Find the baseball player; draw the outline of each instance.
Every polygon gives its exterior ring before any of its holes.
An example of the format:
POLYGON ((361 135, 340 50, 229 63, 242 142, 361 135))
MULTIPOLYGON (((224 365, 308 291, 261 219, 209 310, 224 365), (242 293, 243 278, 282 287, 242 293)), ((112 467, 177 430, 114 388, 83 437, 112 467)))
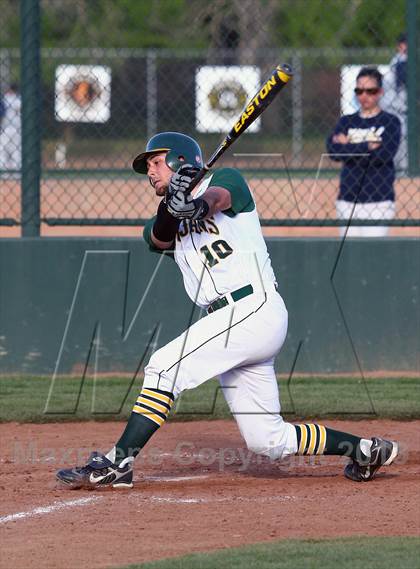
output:
MULTIPOLYGON (((2 104, 3 112, 0 111, 1 126, 0 133, 0 170, 13 170, 20 171, 21 167, 21 98, 18 92, 18 88, 16 84, 12 84, 5 93, 3 99, 2 104)), ((8 177, 19 177, 19 172, 11 175, 9 173, 8 177)))
POLYGON ((394 159, 396 171, 399 176, 407 175, 408 159, 407 118, 407 74, 408 52, 408 43, 406 33, 401 33, 397 38, 397 51, 389 63, 390 71, 384 76, 384 95, 380 104, 384 110, 395 115, 399 118, 401 125, 401 138, 399 147, 394 159))
POLYGON ((308 455, 321 454, 350 456, 350 462, 345 468, 345 476, 356 481, 370 481, 381 466, 392 464, 398 453, 398 443, 379 438, 367 439, 334 430, 319 424, 293 424, 285 422, 281 415, 278 389, 274 367, 274 359, 286 338, 288 315, 278 287, 261 229, 252 192, 239 171, 229 168, 217 169, 190 193, 189 188, 194 176, 203 164, 201 151, 196 141, 182 133, 163 132, 149 139, 146 150, 135 158, 133 165, 135 171, 148 177, 157 196, 161 197, 156 216, 147 223, 144 230, 144 237, 151 251, 158 253, 170 252, 181 271, 187 293, 195 304, 207 311, 204 316, 171 342, 154 353, 144 371, 144 383, 122 436, 106 455, 94 452, 85 466, 62 470, 57 473, 58 480, 71 488, 108 486, 132 488, 134 459, 150 438, 164 423, 176 399, 184 390, 191 389, 214 377, 218 377, 226 400, 249 449, 277 460, 292 454, 308 455))

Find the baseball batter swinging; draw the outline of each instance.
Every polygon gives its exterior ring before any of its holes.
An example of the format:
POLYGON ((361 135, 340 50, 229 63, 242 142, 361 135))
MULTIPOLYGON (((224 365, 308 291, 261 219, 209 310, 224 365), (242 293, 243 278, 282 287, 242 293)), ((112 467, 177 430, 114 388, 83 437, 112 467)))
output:
POLYGON ((247 184, 239 171, 229 168, 217 169, 191 192, 190 185, 196 173, 203 165, 201 150, 196 141, 185 134, 166 132, 152 136, 145 150, 134 159, 133 167, 136 172, 147 175, 157 196, 161 197, 156 216, 147 223, 144 230, 144 238, 153 252, 170 252, 181 271, 187 293, 207 314, 171 342, 154 353, 144 371, 144 383, 122 436, 106 455, 94 452, 85 466, 61 470, 57 474, 58 480, 71 488, 94 487, 132 487, 134 459, 150 438, 164 423, 176 399, 184 390, 193 388, 214 377, 218 377, 226 400, 249 449, 257 453, 280 459, 292 454, 309 455, 346 455, 351 458, 344 471, 346 477, 355 481, 370 481, 381 466, 392 464, 398 453, 398 443, 379 438, 367 439, 334 430, 319 424, 292 424, 284 421, 281 415, 278 388, 274 368, 274 359, 286 339, 288 314, 277 284, 261 229, 253 197, 247 184))

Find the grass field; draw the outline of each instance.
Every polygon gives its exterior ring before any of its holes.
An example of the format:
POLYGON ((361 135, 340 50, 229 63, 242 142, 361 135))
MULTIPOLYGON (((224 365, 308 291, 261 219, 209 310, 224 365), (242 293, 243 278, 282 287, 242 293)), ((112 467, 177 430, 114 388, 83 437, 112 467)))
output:
MULTIPOLYGON (((46 404, 51 386, 51 377, 7 377, 0 377, 0 421, 39 422, 86 420, 123 420, 127 418, 140 389, 140 380, 133 381, 127 377, 103 377, 96 380, 89 378, 63 377, 57 378, 53 386, 47 409, 46 404)), ((377 417, 406 420, 420 418, 420 378, 405 377, 397 378, 370 378, 365 380, 353 377, 309 377, 297 378, 289 382, 285 379, 279 379, 282 407, 282 413, 290 419, 318 417, 373 418, 377 417)), ((177 402, 169 420, 219 419, 231 417, 217 380, 212 380, 195 389, 184 393, 177 402)))
POLYGON ((281 569, 312 569, 322 567, 322 569, 352 569, 359 566, 365 569, 417 569, 419 565, 420 539, 409 537, 385 537, 377 538, 354 537, 342 539, 316 540, 289 540, 272 543, 259 544, 241 548, 227 549, 213 553, 202 553, 137 565, 131 565, 120 569, 212 569, 216 567, 220 569, 281 569))

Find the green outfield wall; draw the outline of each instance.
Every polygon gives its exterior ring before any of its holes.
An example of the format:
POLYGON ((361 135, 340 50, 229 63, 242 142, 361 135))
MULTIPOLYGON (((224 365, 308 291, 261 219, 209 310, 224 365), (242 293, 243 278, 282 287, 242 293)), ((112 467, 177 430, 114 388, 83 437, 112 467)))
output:
MULTIPOLYGON (((23 238, 0 240, 0 374, 82 374, 84 369, 100 373, 141 371, 152 350, 164 344, 201 316, 199 310, 194 308, 184 291, 181 276, 174 262, 169 258, 150 253, 142 239, 76 239, 23 238)), ((337 239, 271 239, 268 243, 280 289, 289 311, 289 333, 281 354, 277 358, 277 371, 285 374, 366 373, 381 371, 419 372, 419 286, 420 260, 418 239, 348 240, 343 244, 337 239)))

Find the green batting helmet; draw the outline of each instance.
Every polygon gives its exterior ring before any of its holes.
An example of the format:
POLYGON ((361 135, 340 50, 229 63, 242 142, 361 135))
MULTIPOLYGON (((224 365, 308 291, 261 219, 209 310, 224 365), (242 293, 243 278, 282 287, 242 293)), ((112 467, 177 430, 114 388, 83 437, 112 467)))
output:
POLYGON ((147 159, 154 154, 163 152, 167 152, 165 160, 170 169, 176 172, 183 163, 187 163, 193 166, 201 169, 203 165, 202 153, 199 145, 194 139, 184 134, 175 132, 164 132, 155 135, 149 140, 146 147, 146 151, 138 155, 133 162, 133 169, 137 172, 143 174, 147 174, 147 159))

